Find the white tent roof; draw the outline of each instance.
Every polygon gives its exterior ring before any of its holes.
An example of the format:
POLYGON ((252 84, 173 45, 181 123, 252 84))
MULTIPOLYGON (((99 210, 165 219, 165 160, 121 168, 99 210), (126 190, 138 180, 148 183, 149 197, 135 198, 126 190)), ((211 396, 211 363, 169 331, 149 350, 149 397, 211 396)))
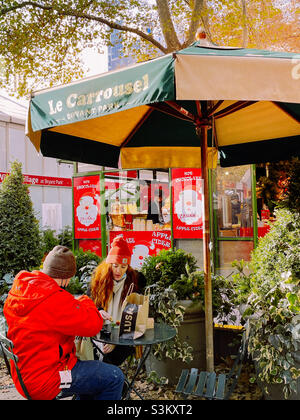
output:
POLYGON ((0 91, 0 119, 1 121, 21 123, 26 121, 27 113, 27 107, 24 102, 18 101, 17 99, 9 97, 4 94, 0 91))

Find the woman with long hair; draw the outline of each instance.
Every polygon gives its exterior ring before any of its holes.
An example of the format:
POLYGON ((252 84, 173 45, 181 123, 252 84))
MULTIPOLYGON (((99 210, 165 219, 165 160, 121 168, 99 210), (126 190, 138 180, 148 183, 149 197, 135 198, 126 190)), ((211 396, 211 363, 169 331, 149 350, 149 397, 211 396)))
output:
MULTIPOLYGON (((103 318, 111 320, 116 323, 121 320, 121 312, 122 304, 127 294, 130 286, 133 292, 141 292, 146 283, 145 277, 130 266, 131 256, 131 252, 126 242, 121 236, 117 236, 112 243, 111 248, 106 259, 96 269, 92 277, 90 289, 90 294, 98 309, 103 318)), ((102 361, 119 366, 130 354, 134 352, 134 348, 129 346, 116 346, 109 344, 102 345, 101 353, 105 354, 102 361)))

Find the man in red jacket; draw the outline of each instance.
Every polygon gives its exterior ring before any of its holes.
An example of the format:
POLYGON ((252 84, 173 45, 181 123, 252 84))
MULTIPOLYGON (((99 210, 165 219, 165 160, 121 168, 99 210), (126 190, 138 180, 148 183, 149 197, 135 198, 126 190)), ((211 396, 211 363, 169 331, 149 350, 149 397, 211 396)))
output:
MULTIPOLYGON (((114 400, 120 399, 124 380, 123 373, 118 367, 98 361, 81 361, 77 359, 74 341, 75 336, 83 336, 87 337, 96 335, 102 328, 103 320, 92 300, 85 295, 76 300, 71 294, 64 290, 76 271, 76 262, 73 253, 67 248, 63 246, 56 246, 48 255, 44 262, 42 271, 21 271, 16 277, 4 305, 4 313, 8 326, 8 338, 14 342, 14 350, 19 358, 19 368, 26 387, 32 399, 54 399, 61 391, 63 395, 76 394, 79 399, 114 400)), ((18 391, 25 396, 18 380, 14 367, 12 365, 12 377, 18 391)))

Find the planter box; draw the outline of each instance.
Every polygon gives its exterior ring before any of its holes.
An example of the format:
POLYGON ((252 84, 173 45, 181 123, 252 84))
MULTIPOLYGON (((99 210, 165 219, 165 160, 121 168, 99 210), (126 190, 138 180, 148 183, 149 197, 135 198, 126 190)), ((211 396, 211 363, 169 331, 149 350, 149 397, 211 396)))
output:
POLYGON ((151 371, 156 371, 159 376, 167 377, 171 385, 177 384, 179 378, 181 373, 182 369, 195 367, 201 370, 205 370, 206 362, 205 330, 205 320, 203 311, 199 310, 199 306, 191 305, 191 301, 182 301, 179 303, 186 307, 186 310, 182 324, 178 329, 178 334, 181 340, 185 341, 193 347, 193 354, 194 358, 190 365, 179 360, 166 359, 159 362, 151 353, 146 362, 146 368, 148 373, 151 371))
MULTIPOLYGON (((258 380, 257 381, 258 385, 262 392, 265 400, 285 400, 283 393, 283 385, 279 384, 265 384, 258 380), (265 385, 267 388, 268 393, 265 390, 265 385)), ((286 400, 300 400, 300 380, 298 380, 297 387, 297 391, 296 393, 292 393, 290 397, 286 400)))
MULTIPOLYGON (((205 324, 205 317, 203 312, 200 307, 188 300, 180 301, 180 304, 186 308, 184 319, 178 330, 178 334, 181 340, 186 342, 193 347, 193 359, 191 363, 185 363, 179 360, 173 360, 168 358, 161 361, 157 360, 151 353, 146 362, 146 368, 147 372, 155 371, 161 377, 167 377, 170 385, 174 385, 178 382, 182 369, 198 368, 200 370, 206 370, 206 347, 205 324)), ((219 363, 228 356, 237 354, 240 343, 240 330, 235 330, 227 328, 214 328, 214 353, 215 363, 219 363)))
MULTIPOLYGON (((254 362, 255 369, 256 373, 257 383, 263 394, 265 400, 285 400, 283 392, 283 386, 285 385, 279 384, 268 384, 259 380, 258 376, 259 372, 259 369, 256 362, 254 362), (265 387, 266 389, 267 387, 267 393, 266 391, 265 387)), ((289 398, 286 399, 289 400, 300 400, 300 378, 298 378, 297 383, 297 391, 296 393, 292 393, 289 398)), ((296 368, 299 369, 300 365, 296 363, 296 368)))
POLYGON ((225 359, 233 355, 236 356, 238 352, 241 342, 241 330, 237 329, 220 327, 214 327, 214 359, 215 363, 221 363, 223 359, 225 359))

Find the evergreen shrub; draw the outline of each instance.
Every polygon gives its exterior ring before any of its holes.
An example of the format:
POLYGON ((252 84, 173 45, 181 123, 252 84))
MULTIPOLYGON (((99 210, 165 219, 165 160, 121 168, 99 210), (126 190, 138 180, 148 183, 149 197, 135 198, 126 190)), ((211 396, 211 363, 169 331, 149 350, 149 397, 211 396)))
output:
POLYGON ((32 202, 30 198, 28 186, 23 183, 22 164, 16 161, 11 164, 11 173, 5 177, 0 187, 0 236, 1 240, 0 253, 0 278, 3 278, 5 274, 9 273, 16 274, 22 270, 31 270, 40 266, 42 254, 38 221, 35 216, 32 202))

